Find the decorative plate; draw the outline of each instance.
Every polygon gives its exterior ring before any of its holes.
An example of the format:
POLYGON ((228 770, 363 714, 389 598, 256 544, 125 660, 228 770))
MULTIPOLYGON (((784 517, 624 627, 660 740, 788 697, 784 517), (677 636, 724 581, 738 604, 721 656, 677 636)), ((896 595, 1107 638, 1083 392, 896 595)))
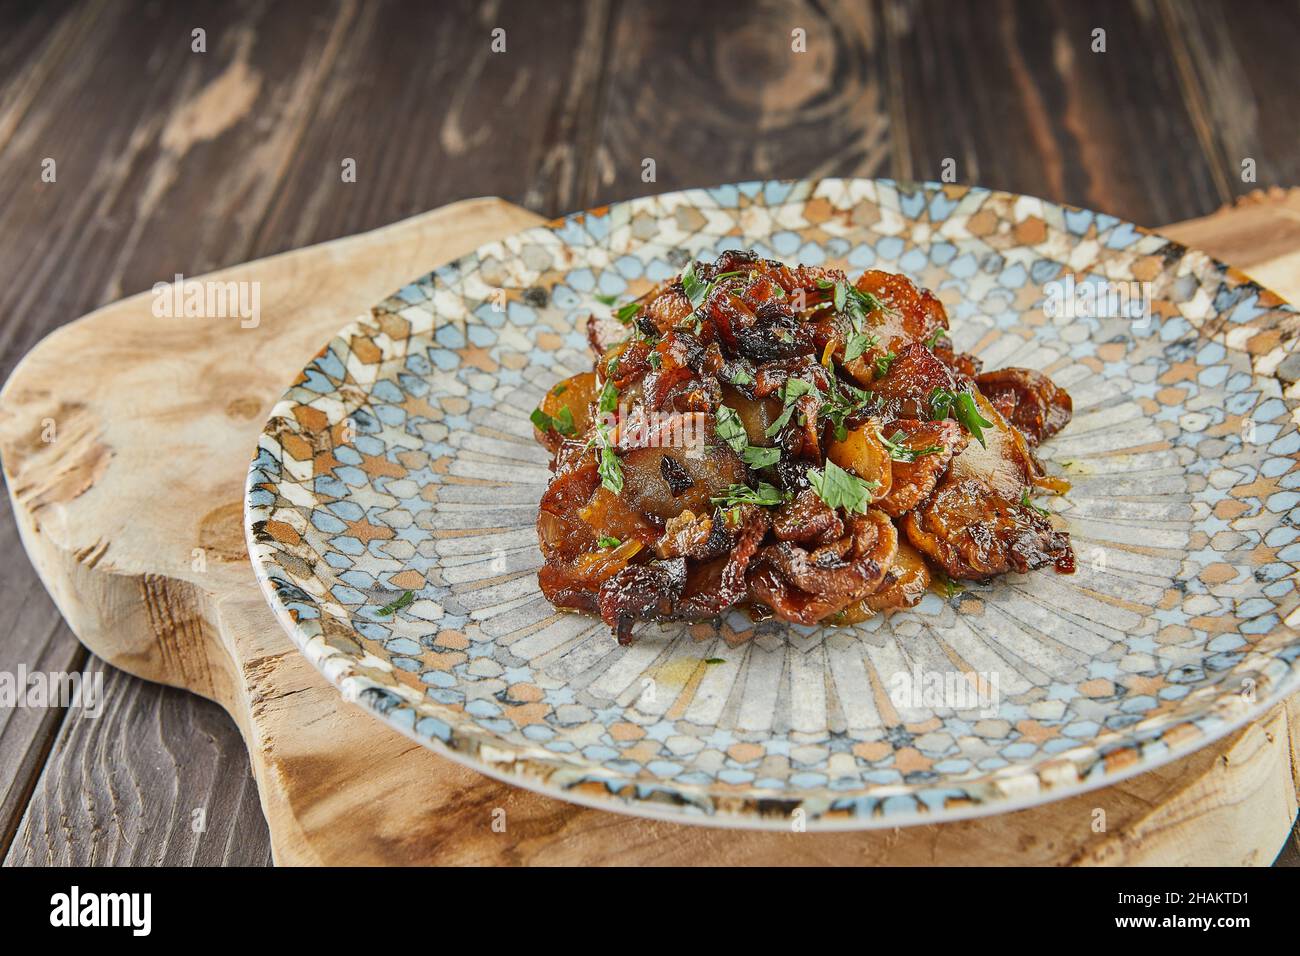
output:
POLYGON ((673 820, 750 827, 866 828, 933 822, 1023 807, 1102 786, 1177 758, 1228 732, 1300 688, 1296 571, 1300 563, 1300 436, 1288 347, 1300 328, 1295 310, 1236 271, 1125 221, 1032 198, 962 186, 834 179, 747 183, 639 199, 574 215, 488 245, 409 284, 344 330, 307 366, 271 414, 249 473, 246 521, 251 555, 266 596, 293 640, 345 697, 434 750, 499 778, 582 804, 673 820), (535 522, 548 471, 528 417, 551 384, 590 365, 584 322, 603 296, 635 296, 697 258, 744 246, 784 261, 903 271, 947 304, 957 348, 978 353, 989 365, 1042 368, 1074 396, 1074 422, 1040 449, 1050 471, 1069 477, 1074 490, 1048 502, 1066 520, 1080 559, 1078 573, 1013 575, 849 628, 793 627, 733 613, 717 624, 651 626, 632 647, 619 647, 599 619, 555 610, 538 591, 535 522), (1128 308, 1111 308, 1122 289, 1134 290, 1128 308))

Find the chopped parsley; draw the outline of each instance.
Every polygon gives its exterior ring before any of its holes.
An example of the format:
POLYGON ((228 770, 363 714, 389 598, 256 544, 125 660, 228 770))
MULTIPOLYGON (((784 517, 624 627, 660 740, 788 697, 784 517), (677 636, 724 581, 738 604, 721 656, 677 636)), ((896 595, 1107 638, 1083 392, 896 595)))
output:
POLYGON ((617 300, 617 296, 609 294, 597 294, 593 297, 598 301, 608 306, 613 306, 617 300))
POLYGON ((716 432, 742 459, 750 468, 759 469, 775 464, 780 458, 780 448, 768 448, 749 445, 747 433, 738 414, 728 406, 720 405, 716 415, 716 432))
POLYGON ((605 535, 599 538, 597 542, 598 547, 603 549, 608 548, 616 548, 622 543, 617 537, 605 535))
POLYGON ((795 408, 794 403, 798 398, 816 391, 815 386, 805 380, 796 378, 789 378, 781 388, 781 395, 784 406, 782 413, 765 430, 765 435, 770 438, 777 434, 790 421, 795 408))
POLYGON ((747 433, 739 416, 731 407, 724 405, 719 405, 716 416, 716 432, 738 454, 742 454, 748 446, 747 433))
POLYGON ((390 603, 376 610, 376 614, 382 616, 388 616, 393 615, 396 611, 406 607, 413 603, 415 596, 413 591, 405 591, 400 596, 390 603))
POLYGON ((685 294, 693 309, 697 309, 704 303, 708 290, 708 285, 699 279, 695 272, 695 263, 691 262, 682 273, 680 280, 685 294))
POLYGON ((969 392, 961 392, 956 397, 955 418, 979 441, 982 446, 986 445, 982 430, 983 427, 993 427, 993 422, 984 419, 980 414, 975 403, 974 398, 969 392))
POLYGON ((973 395, 968 392, 953 393, 941 388, 937 388, 930 394, 931 419, 936 421, 946 419, 951 414, 982 446, 987 445, 981 429, 993 426, 993 422, 984 419, 980 414, 973 395))
POLYGON ((742 484, 731 484, 722 495, 709 498, 711 503, 729 506, 748 503, 767 507, 779 505, 788 500, 788 495, 772 485, 765 482, 759 482, 756 490, 742 484))
POLYGON ((866 350, 879 343, 875 335, 855 331, 847 339, 843 361, 847 363, 859 358, 866 350))
POLYGON ((622 492, 624 481, 621 462, 616 451, 609 443, 609 425, 603 422, 598 422, 586 447, 598 446, 598 471, 602 486, 617 495, 622 492))
POLYGON ((824 470, 810 468, 807 473, 810 484, 821 499, 831 508, 843 507, 847 512, 865 513, 874 491, 879 489, 880 482, 864 480, 841 468, 828 458, 824 470))
POLYGON ((943 589, 945 597, 949 599, 962 592, 964 588, 952 579, 945 573, 941 570, 936 569, 932 571, 932 580, 936 583, 943 589))
POLYGON ((774 447, 748 446, 741 454, 743 461, 751 468, 757 470, 776 464, 781 455, 781 449, 774 447))
POLYGON ((948 331, 942 327, 938 327, 923 343, 932 350, 935 348, 941 338, 948 337, 948 331))
POLYGON ((891 459, 906 462, 914 462, 918 458, 943 451, 943 445, 932 445, 919 448, 914 448, 904 443, 907 437, 901 430, 895 432, 891 439, 886 437, 883 433, 879 433, 878 437, 890 455, 891 459))
POLYGON ((881 378, 886 376, 897 357, 896 353, 890 351, 883 355, 876 358, 874 365, 876 373, 876 377, 881 378))
POLYGON ((567 391, 568 386, 564 383, 559 383, 551 390, 551 394, 558 397, 567 391))
POLYGON ((656 370, 661 367, 662 357, 658 351, 652 351, 647 357, 647 361, 651 368, 656 370))
POLYGON ((600 412, 604 413, 613 412, 618 408, 619 392, 614 383, 613 378, 606 378, 598 399, 598 408, 600 412))
POLYGON ((567 407, 562 407, 559 413, 554 416, 550 416, 539 408, 534 410, 530 416, 531 422, 540 430, 544 432, 552 429, 562 435, 571 436, 575 433, 575 425, 571 410, 567 407))
POLYGON ((725 663, 725 659, 719 658, 709 658, 704 660, 705 665, 713 665, 725 663))
POLYGON ((1028 508, 1036 512, 1040 515, 1046 517, 1050 515, 1050 510, 1036 504, 1030 499, 1028 487, 1024 487, 1022 491, 1020 502, 1021 506, 1028 508))
POLYGON ((752 385, 755 380, 745 369, 738 367, 732 367, 724 372, 724 375, 731 384, 739 386, 745 386, 752 385))

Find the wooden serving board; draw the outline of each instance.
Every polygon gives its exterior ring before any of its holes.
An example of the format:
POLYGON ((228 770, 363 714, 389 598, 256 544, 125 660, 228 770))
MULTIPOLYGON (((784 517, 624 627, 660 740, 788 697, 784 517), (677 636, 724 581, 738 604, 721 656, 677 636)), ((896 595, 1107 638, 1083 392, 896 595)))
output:
MULTIPOLYGON (((335 331, 404 282, 484 243, 542 220, 495 198, 461 202, 378 230, 221 271, 204 279, 261 282, 261 323, 244 329, 237 319, 158 319, 148 292, 106 307, 52 333, 27 355, 0 393, 0 454, 25 548, 78 638, 100 657, 139 677, 190 689, 223 705, 235 719, 247 743, 278 864, 550 863, 555 864, 1267 864, 1277 854, 1296 815, 1300 736, 1300 698, 1191 757, 1102 790, 1021 812, 963 822, 857 834, 769 833, 670 824, 588 809, 500 783, 428 752, 343 700, 294 648, 260 595, 244 546, 242 507, 244 475, 263 421, 287 384, 335 331)), ((1300 301, 1300 192, 1273 194, 1163 232, 1233 263, 1290 299, 1300 301)))

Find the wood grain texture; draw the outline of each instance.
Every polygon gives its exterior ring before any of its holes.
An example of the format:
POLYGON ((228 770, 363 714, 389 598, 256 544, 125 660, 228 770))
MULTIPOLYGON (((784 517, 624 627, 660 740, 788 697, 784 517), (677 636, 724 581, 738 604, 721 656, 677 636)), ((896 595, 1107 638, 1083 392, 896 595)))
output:
MULTIPOLYGON (((1300 7, 1276 3, 1260 15, 1226 3, 1141 0, 1080 5, 1061 0, 969 6, 913 1, 741 5, 718 15, 697 3, 449 4, 330 2, 310 4, 0 1, 0 298, 0 377, 45 333, 95 307, 180 272, 191 274, 373 227, 463 196, 492 191, 548 215, 632 195, 767 175, 874 174, 933 178, 943 156, 958 158, 958 178, 1079 203, 1148 223, 1198 216, 1255 187, 1239 180, 1240 157, 1255 157, 1261 186, 1300 180, 1294 123, 1293 47, 1300 36, 1300 7), (485 32, 497 24, 507 29, 508 54, 488 56, 485 32), (1084 55, 1094 25, 1108 29, 1109 53, 1084 55), (808 54, 789 52, 789 31, 807 29, 808 54), (194 26, 208 30, 208 53, 188 51, 194 26), (40 183, 40 161, 57 158, 59 182, 40 183), (357 159, 357 183, 340 181, 341 157, 357 159), (658 183, 641 182, 641 159, 657 159, 658 183)), ((0 669, 79 666, 83 657, 16 545, 0 552, 0 669)), ((15 828, 47 753, 76 746, 93 721, 77 721, 62 734, 63 713, 0 713, 0 854, 15 828)), ((1228 260, 1281 273, 1292 217, 1263 234, 1239 218, 1218 227, 1241 231, 1228 260)), ((158 730, 180 751, 196 723, 173 720, 158 730)), ((88 771, 83 781, 104 808, 116 799, 88 771)), ((118 694, 108 706, 139 707, 143 694, 118 694)))
POLYGON ((56 747, 39 780, 18 836, 5 860, 5 865, 264 865, 270 860, 265 826, 255 785, 239 747, 239 734, 221 708, 210 702, 194 702, 183 692, 133 679, 93 658, 87 670, 104 673, 104 695, 116 704, 94 719, 77 706, 68 711, 56 747))

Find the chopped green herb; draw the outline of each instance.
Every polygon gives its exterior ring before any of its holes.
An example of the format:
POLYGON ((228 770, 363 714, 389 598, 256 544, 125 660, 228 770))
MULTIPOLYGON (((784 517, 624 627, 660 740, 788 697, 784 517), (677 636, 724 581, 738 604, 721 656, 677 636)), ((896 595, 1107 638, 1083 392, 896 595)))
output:
POLYGON ((887 438, 883 433, 879 433, 879 439, 888 451, 893 460, 908 462, 912 462, 921 457, 942 452, 944 447, 940 445, 932 445, 919 448, 913 448, 905 443, 907 435, 900 431, 896 431, 892 438, 887 438))
POLYGON ((873 492, 880 487, 880 483, 875 481, 866 481, 841 468, 832 461, 828 459, 824 470, 810 468, 807 473, 810 484, 822 500, 831 508, 843 507, 848 512, 865 513, 873 492))
POLYGON ((661 367, 662 357, 658 351, 652 351, 647 357, 647 361, 651 368, 656 370, 661 367))
POLYGON ((563 435, 569 436, 575 433, 575 425, 571 410, 567 407, 562 407, 559 413, 553 417, 545 413, 539 408, 534 410, 530 415, 530 420, 540 431, 554 430, 563 435))
POLYGON ((376 612, 377 615, 384 616, 388 616, 393 615, 396 611, 406 607, 413 603, 415 596, 413 591, 406 591, 392 602, 379 608, 376 612))
POLYGON ((935 569, 932 573, 932 580, 940 586, 943 590, 946 598, 950 599, 965 589, 955 581, 949 577, 942 571, 935 569))
POLYGON ((929 397, 931 412, 930 416, 931 420, 938 421, 946 419, 951 411, 954 401, 953 393, 941 388, 935 388, 929 397))
POLYGON ((551 394, 558 397, 567 391, 568 386, 564 383, 559 383, 551 390, 551 394))
POLYGON ((739 386, 745 386, 754 384, 754 378, 746 371, 743 368, 735 367, 726 373, 727 380, 733 384, 739 386))
POLYGON ((751 468, 757 470, 774 465, 780 458, 781 452, 779 448, 770 448, 750 445, 741 454, 742 459, 751 468))
POLYGON ((771 437, 777 434, 789 421, 793 414, 795 400, 816 390, 812 384, 802 379, 791 378, 786 381, 781 390, 781 396, 785 407, 781 415, 765 429, 765 436, 771 437))
POLYGON ((594 445, 599 447, 598 462, 598 471, 602 486, 616 494, 621 493, 624 482, 621 462, 615 450, 609 443, 609 434, 610 426, 600 421, 593 431, 587 447, 594 445))
POLYGON ((896 353, 889 351, 884 355, 878 357, 875 361, 875 370, 877 378, 882 378, 887 375, 893 363, 897 357, 896 353))
POLYGON ((609 536, 601 536, 597 542, 598 547, 603 549, 608 548, 616 548, 622 543, 617 537, 609 536))
POLYGON ((841 280, 834 283, 833 302, 833 306, 836 312, 842 312, 845 308, 848 295, 848 282, 841 280))
POLYGON ((605 413, 611 412, 616 410, 618 406, 619 392, 612 378, 606 378, 598 399, 598 408, 600 412, 605 413))
POLYGON ((1030 499, 1028 487, 1025 487, 1022 492, 1020 503, 1022 507, 1028 508, 1036 512, 1040 515, 1046 517, 1050 515, 1049 510, 1036 504, 1030 499))
POLYGON ((732 409, 725 405, 720 405, 716 415, 716 432, 738 454, 742 454, 748 446, 747 432, 738 414, 732 409))
POLYGON ((708 658, 703 662, 707 665, 713 665, 725 663, 725 659, 719 658, 708 658))
POLYGON ((695 263, 691 262, 683 272, 680 280, 685 294, 693 309, 698 309, 705 299, 708 291, 708 286, 697 277, 695 271, 695 263))
POLYGON ((633 302, 625 305, 617 309, 614 314, 616 319, 624 324, 630 323, 640 310, 641 306, 637 303, 633 302))
POLYGON ((732 505, 747 503, 763 506, 774 506, 784 503, 789 497, 779 489, 765 482, 759 482, 756 490, 742 484, 733 484, 728 487, 723 495, 711 497, 710 501, 715 504, 732 505))
POLYGON ((941 338, 948 337, 948 333, 946 329, 939 327, 933 332, 931 336, 926 339, 924 344, 929 348, 933 350, 941 338))
POLYGON ((598 301, 609 306, 613 306, 617 300, 617 296, 606 294, 597 294, 593 297, 598 301))
POLYGON ((956 419, 979 441, 982 446, 986 445, 982 431, 982 427, 993 427, 993 422, 986 420, 980 415, 973 396, 968 392, 961 392, 956 396, 955 415, 956 419))
POLYGON ((868 333, 854 332, 848 337, 843 361, 847 363, 860 357, 865 351, 879 342, 874 335, 868 333))

